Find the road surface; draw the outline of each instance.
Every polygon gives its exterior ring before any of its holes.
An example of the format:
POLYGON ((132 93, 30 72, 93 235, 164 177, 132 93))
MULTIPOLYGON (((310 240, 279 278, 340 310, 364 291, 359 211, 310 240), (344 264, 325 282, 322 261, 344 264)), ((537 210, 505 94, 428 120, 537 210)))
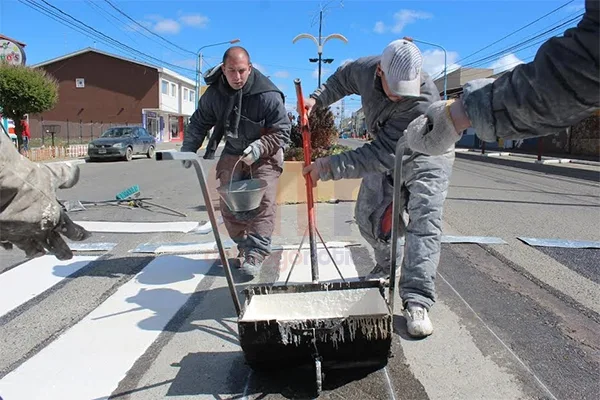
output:
MULTIPOLYGON (((82 180, 75 188, 59 191, 61 200, 110 200, 118 192, 137 183, 143 195, 188 215, 184 217, 148 210, 102 205, 71 213, 73 220, 121 223, 102 227, 125 232, 95 232, 86 244, 113 243, 109 251, 79 252, 73 260, 58 263, 52 256, 26 261, 20 251, 0 252, 0 394, 3 399, 161 399, 167 397, 186 399, 273 399, 314 398, 312 375, 281 372, 270 376, 252 371, 245 363, 238 341, 235 310, 216 254, 184 254, 182 244, 213 241, 212 233, 176 232, 134 232, 143 228, 135 222, 173 222, 167 229, 185 231, 208 220, 194 173, 175 163, 138 159, 131 162, 102 162, 82 165, 82 180), (157 255, 143 245, 172 245, 173 253, 157 255)), ((599 241, 600 189, 596 182, 457 158, 444 214, 444 234, 459 241, 475 236, 500 238, 505 244, 444 243, 437 281, 438 301, 430 313, 436 332, 424 341, 408 338, 397 298, 394 321, 393 355, 386 368, 373 371, 330 371, 325 376, 323 399, 596 399, 599 392, 600 316, 598 249, 565 249, 528 246, 519 237, 599 241)), ((351 242, 357 245, 332 249, 345 278, 364 276, 373 266, 370 250, 361 239, 352 217, 353 203, 317 205, 319 229, 327 242, 351 242)), ((274 244, 299 244, 303 233, 304 206, 280 206, 274 244)), ((250 284, 284 281, 294 255, 292 250, 279 249, 267 260, 259 278, 250 284)), ((310 280, 306 256, 295 269, 291 281, 310 280)), ((336 279, 336 273, 321 250, 323 279, 336 279)), ((206 164, 211 172, 215 162, 206 164)))

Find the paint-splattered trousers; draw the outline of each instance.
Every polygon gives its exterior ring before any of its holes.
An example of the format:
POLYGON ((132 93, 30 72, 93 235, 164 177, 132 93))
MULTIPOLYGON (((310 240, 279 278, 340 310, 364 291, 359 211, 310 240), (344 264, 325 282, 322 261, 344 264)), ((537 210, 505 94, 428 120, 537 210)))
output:
MULTIPOLYGON (((404 210, 400 225, 399 240, 405 239, 405 245, 398 245, 397 266, 401 265, 399 285, 402 302, 415 301, 429 308, 436 301, 435 286, 435 279, 441 251, 442 221, 443 206, 448 190, 454 159, 454 149, 442 156, 429 156, 417 153, 404 157, 402 176, 402 200, 401 209, 404 210), (408 214, 408 223, 405 217, 404 213, 408 214)), ((384 174, 378 173, 363 177, 355 209, 355 217, 361 234, 373 247, 377 264, 386 269, 390 269, 391 259, 390 235, 382 232, 382 222, 386 209, 391 206, 393 195, 393 171, 384 174)))
POLYGON ((216 176, 221 186, 230 184, 231 180, 235 181, 253 178, 265 180, 268 185, 259 207, 255 210, 244 212, 232 212, 221 198, 220 201, 220 208, 224 223, 230 237, 237 245, 239 250, 249 253, 254 253, 266 258, 271 252, 271 240, 275 225, 276 211, 276 198, 278 181, 283 169, 283 152, 281 148, 273 157, 259 160, 250 166, 241 162, 233 169, 239 159, 237 155, 222 154, 216 166, 216 176))

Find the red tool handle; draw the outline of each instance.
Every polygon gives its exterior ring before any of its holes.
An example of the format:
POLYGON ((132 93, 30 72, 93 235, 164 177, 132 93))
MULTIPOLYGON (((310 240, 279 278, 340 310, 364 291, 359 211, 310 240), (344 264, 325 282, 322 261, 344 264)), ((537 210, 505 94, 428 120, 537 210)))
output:
MULTIPOLYGON (((316 235, 315 214, 313 192, 313 183, 310 174, 305 175, 306 182, 307 200, 308 222, 311 257, 312 278, 314 283, 317 283, 319 279, 317 255, 316 235)), ((300 79, 294 81, 299 109, 299 125, 301 130, 304 156, 304 167, 311 165, 311 143, 308 116, 305 106, 300 79)))

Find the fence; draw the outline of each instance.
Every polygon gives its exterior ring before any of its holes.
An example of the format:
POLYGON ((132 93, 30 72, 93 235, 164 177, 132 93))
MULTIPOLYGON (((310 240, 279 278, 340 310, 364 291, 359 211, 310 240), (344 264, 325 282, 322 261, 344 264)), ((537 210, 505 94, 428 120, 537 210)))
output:
POLYGON ((140 125, 141 121, 126 123, 107 123, 100 121, 86 121, 82 120, 74 121, 59 121, 30 118, 30 125, 31 139, 30 146, 32 148, 44 146, 68 146, 72 144, 86 144, 98 137, 106 130, 114 126, 131 125, 140 125))
POLYGON ((45 161, 55 159, 62 159, 81 158, 87 156, 87 145, 78 145, 60 146, 51 146, 47 147, 31 148, 27 151, 23 151, 24 155, 33 161, 45 161))

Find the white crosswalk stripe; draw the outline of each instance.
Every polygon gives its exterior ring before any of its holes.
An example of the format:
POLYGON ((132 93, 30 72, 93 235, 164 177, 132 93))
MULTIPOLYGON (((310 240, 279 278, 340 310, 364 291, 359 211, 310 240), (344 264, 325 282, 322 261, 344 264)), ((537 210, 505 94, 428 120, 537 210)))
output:
POLYGON ((53 256, 49 255, 33 259, 22 264, 0 275, 0 317, 6 314, 20 305, 33 298, 55 285, 68 276, 76 272, 98 258, 95 256, 77 256, 70 260, 62 261, 58 260, 53 256))
POLYGON ((51 399, 74 400, 107 398, 134 363, 155 340, 172 317, 189 298, 215 260, 197 255, 182 256, 165 256, 157 258, 153 261, 77 324, 72 327, 60 337, 0 381, 0 395, 7 399, 51 399))

